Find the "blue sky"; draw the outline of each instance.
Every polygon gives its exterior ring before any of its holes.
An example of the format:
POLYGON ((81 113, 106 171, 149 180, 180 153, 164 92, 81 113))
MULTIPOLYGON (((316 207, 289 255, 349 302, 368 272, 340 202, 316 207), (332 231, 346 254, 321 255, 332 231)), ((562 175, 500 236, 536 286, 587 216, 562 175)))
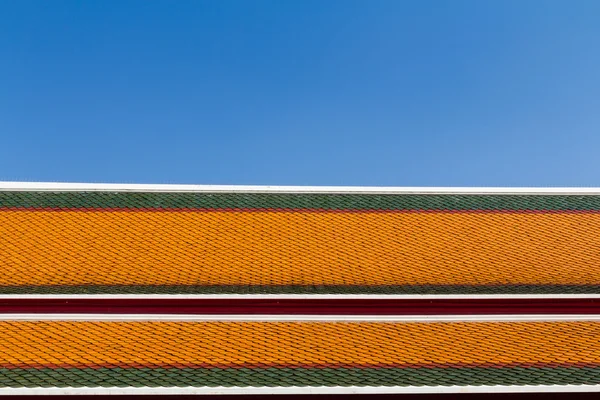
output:
POLYGON ((0 180, 149 183, 427 186, 600 186, 600 2, 580 0, 436 0, 344 0, 84 1, 0 1, 0 180))

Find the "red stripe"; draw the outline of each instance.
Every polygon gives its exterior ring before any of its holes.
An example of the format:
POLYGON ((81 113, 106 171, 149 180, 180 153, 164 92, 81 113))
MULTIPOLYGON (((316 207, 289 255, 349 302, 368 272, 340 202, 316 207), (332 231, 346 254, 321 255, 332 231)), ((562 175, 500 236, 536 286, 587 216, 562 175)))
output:
POLYGON ((600 297, 589 299, 555 299, 551 298, 509 299, 479 299, 475 297, 468 299, 304 299, 263 299, 241 298, 210 299, 196 298, 188 299, 166 298, 151 299, 141 298, 113 298, 109 299, 87 298, 83 295, 79 298, 48 299, 24 298, 0 298, 0 313, 75 313, 120 314, 229 314, 302 315, 477 315, 562 314, 600 314, 600 297))
POLYGON ((38 211, 45 212, 132 212, 180 212, 184 213, 191 212, 199 213, 214 212, 238 212, 242 213, 257 212, 279 212, 302 213, 388 213, 412 214, 415 213, 425 214, 429 213, 442 214, 599 214, 600 210, 505 210, 501 209, 493 210, 483 210, 479 209, 467 210, 431 209, 422 210, 418 209, 398 210, 364 209, 321 209, 299 208, 148 208, 139 208, 117 207, 108 208, 96 207, 66 208, 68 207, 0 207, 0 212, 21 211, 25 211, 34 212, 38 211))

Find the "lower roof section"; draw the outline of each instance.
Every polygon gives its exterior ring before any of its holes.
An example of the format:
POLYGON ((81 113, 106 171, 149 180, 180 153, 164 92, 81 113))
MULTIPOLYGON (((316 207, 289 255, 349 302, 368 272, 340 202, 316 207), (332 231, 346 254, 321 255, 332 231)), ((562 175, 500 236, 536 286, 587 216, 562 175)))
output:
POLYGON ((484 322, 453 320, 425 322, 409 322, 382 318, 378 321, 267 321, 154 320, 138 321, 85 320, 36 320, 34 315, 30 320, 0 320, 0 394, 41 394, 42 387, 50 389, 44 394, 185 394, 338 393, 448 393, 494 391, 502 392, 571 391, 596 391, 600 382, 600 323, 592 320, 537 320, 521 321, 501 320, 484 322))

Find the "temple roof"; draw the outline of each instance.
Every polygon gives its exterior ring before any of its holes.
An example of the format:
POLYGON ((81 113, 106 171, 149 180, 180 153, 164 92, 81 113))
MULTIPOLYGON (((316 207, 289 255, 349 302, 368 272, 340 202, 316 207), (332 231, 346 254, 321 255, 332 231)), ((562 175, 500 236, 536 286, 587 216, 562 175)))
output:
POLYGON ((0 262, 0 293, 284 293, 455 294, 600 293, 600 254, 595 249, 600 247, 600 194, 501 194, 370 192, 338 193, 210 191, 181 192, 0 190, 0 235, 3 241, 0 262))
POLYGON ((56 394, 117 393, 160 394, 259 393, 424 393, 494 391, 597 391, 600 387, 600 191, 592 189, 303 188, 122 185, 3 184, 0 192, 0 394, 43 394, 37 389, 59 390, 56 394))
POLYGON ((537 322, 278 322, 271 321, 219 322, 153 320, 149 321, 32 321, 0 322, 0 340, 2 344, 0 385, 9 386, 38 387, 48 386, 71 387, 99 386, 104 387, 144 386, 149 387, 173 387, 314 386, 428 386, 600 384, 600 348, 596 340, 600 335, 600 323, 587 321, 537 322))

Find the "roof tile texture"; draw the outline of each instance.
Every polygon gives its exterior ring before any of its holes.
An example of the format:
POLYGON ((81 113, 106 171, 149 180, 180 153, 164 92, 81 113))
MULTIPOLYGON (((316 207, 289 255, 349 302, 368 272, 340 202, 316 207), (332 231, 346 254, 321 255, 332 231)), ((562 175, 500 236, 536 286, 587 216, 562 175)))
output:
POLYGON ((341 367, 468 367, 507 367, 597 366, 600 362, 600 323, 592 322, 449 322, 439 323, 339 322, 331 323, 309 322, 20 322, 0 322, 0 368, 78 368, 123 367, 127 368, 158 367, 194 368, 341 367))
POLYGON ((204 210, 187 211, 43 210, 2 210, 0 214, 0 285, 293 285, 431 285, 542 284, 598 285, 600 280, 600 214, 593 213, 465 212, 393 212, 279 211, 226 211, 204 210))

